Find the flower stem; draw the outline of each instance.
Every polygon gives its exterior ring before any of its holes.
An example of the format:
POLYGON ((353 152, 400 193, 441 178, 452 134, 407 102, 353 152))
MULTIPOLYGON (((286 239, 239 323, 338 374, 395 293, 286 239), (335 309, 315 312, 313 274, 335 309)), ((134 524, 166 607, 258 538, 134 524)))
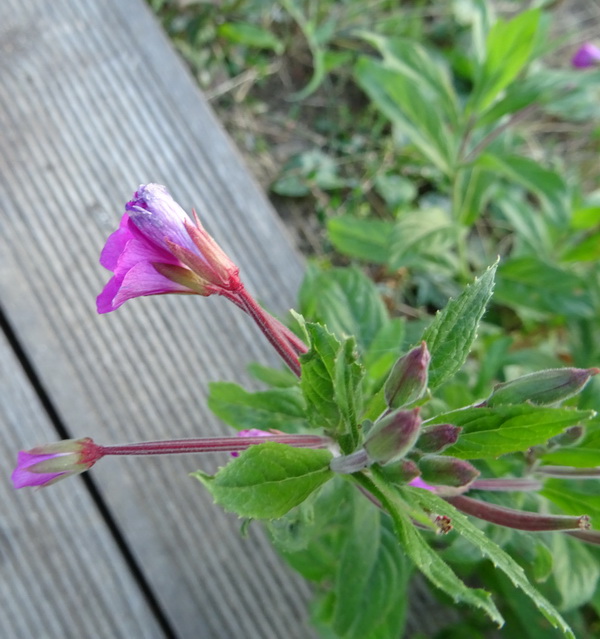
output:
POLYGON ((272 442, 284 444, 299 448, 327 448, 331 443, 330 438, 314 435, 287 435, 271 435, 259 437, 233 437, 188 439, 156 441, 104 446, 98 446, 101 456, 114 455, 153 455, 210 452, 233 452, 244 450, 250 446, 268 442, 272 442))
POLYGON ((493 491, 501 492, 524 491, 536 491, 542 488, 542 482, 533 479, 511 478, 507 479, 501 478, 490 478, 488 479, 481 479, 473 481, 469 487, 470 490, 493 491))
POLYGON ((243 287, 236 292, 239 303, 238 306, 247 312, 254 320, 260 329, 291 370, 299 377, 301 373, 300 363, 298 358, 298 354, 308 351, 306 345, 282 324, 261 307, 243 287))

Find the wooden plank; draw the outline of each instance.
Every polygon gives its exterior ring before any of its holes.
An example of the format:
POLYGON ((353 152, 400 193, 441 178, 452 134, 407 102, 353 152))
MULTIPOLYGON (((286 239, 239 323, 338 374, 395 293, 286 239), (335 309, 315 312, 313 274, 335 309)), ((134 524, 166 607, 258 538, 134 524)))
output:
POLYGON ((56 434, 23 371, 5 339, 0 332, 0 457, 4 478, 0 483, 1 525, 0 599, 3 603, 0 618, 0 636, 13 639, 37 637, 110 637, 128 639, 132 637, 158 637, 162 635, 154 616, 89 494, 80 478, 56 485, 53 490, 18 493, 12 489, 8 475, 15 462, 15 452, 24 441, 43 442, 55 439, 56 434))
MULTIPOLYGON (((96 263, 104 240, 118 222, 123 204, 140 182, 164 182, 187 210, 195 206, 207 226, 239 264, 247 287, 279 312, 290 304, 301 276, 301 264, 279 222, 141 0, 59 0, 55 2, 6 0, 0 4, 0 202, 0 303, 71 436, 90 436, 102 443, 206 435, 227 432, 206 408, 207 383, 219 379, 247 382, 244 367, 249 361, 277 362, 251 322, 221 300, 171 297, 135 300, 110 316, 96 316, 94 299, 108 276, 96 263)), ((177 458, 157 460, 104 460, 92 473, 124 536, 179 637, 309 637, 304 623, 308 586, 283 566, 257 526, 246 540, 238 535, 239 522, 213 506, 201 487, 186 474, 200 466, 214 470, 218 460, 177 458)), ((16 497, 29 507, 36 502, 41 520, 50 516, 45 500, 75 489, 71 481, 33 495, 16 497)), ((27 448, 39 441, 11 424, 13 446, 27 448)), ((49 564, 41 562, 36 572, 49 570, 49 564)))

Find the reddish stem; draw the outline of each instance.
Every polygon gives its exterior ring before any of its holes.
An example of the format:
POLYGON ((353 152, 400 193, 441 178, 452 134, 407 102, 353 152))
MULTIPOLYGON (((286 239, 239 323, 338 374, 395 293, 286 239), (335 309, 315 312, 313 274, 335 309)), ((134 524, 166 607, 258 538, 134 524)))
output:
POLYGON ((157 441, 105 446, 97 445, 101 456, 112 455, 149 455, 212 452, 235 452, 246 449, 250 446, 268 442, 280 443, 300 448, 326 448, 331 444, 331 440, 325 437, 314 435, 269 435, 258 437, 237 437, 205 438, 157 441))

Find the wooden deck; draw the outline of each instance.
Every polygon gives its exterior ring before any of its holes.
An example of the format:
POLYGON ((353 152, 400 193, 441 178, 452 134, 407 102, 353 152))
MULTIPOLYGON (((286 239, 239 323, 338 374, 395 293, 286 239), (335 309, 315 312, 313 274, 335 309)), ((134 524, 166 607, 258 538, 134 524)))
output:
POLYGON ((125 203, 140 182, 163 182, 186 210, 195 207, 207 227, 240 266, 245 285, 274 312, 284 312, 293 302, 303 267, 281 224, 142 0, 3 0, 0 4, 0 306, 0 423, 1 453, 0 637, 8 639, 101 638, 255 639, 312 637, 305 621, 308 586, 284 566, 256 525, 245 540, 239 534, 239 520, 225 515, 187 473, 201 466, 212 471, 223 458, 105 459, 89 474, 39 491, 13 491, 9 479, 17 450, 66 437, 90 436, 102 443, 212 435, 228 431, 206 408, 207 382, 220 379, 249 383, 244 366, 251 361, 277 362, 265 341, 248 319, 222 300, 170 296, 139 299, 104 317, 95 313, 95 298, 109 275, 97 262, 104 241, 117 224, 125 203))

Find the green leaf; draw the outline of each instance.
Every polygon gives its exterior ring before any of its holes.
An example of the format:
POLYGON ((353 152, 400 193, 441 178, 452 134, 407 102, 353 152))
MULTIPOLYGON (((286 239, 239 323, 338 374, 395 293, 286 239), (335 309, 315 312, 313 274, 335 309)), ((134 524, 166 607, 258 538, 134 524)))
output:
POLYGON ((438 313, 432 322, 425 330, 419 341, 425 341, 431 355, 431 360, 429 370, 429 388, 434 389, 453 376, 462 366, 466 359, 477 334, 477 328, 492 294, 495 272, 497 267, 497 263, 487 269, 485 273, 471 285, 467 286, 458 298, 449 301, 446 307, 438 313))
POLYGON ((569 262, 580 261, 597 261, 600 257, 600 231, 599 231, 584 238, 576 244, 567 249, 561 256, 561 261, 569 262))
POLYGON ((449 213, 441 208, 427 208, 404 212, 393 228, 389 248, 389 269, 396 270, 402 267, 424 267, 425 260, 444 264, 448 264, 449 247, 455 242, 454 225, 449 213))
POLYGON ((234 23, 228 22, 217 27, 217 35, 234 43, 257 48, 273 50, 276 54, 281 55, 285 48, 283 42, 276 37, 271 31, 250 23, 234 23))
POLYGON ((348 435, 349 439, 340 443, 345 450, 346 444, 352 448, 357 442, 357 420, 361 409, 362 397, 360 387, 364 369, 357 361, 354 339, 345 340, 342 345, 325 327, 318 324, 306 323, 305 327, 309 336, 310 350, 300 357, 302 372, 300 383, 308 408, 308 420, 313 427, 324 427, 337 436, 348 435))
POLYGON ((403 318, 392 318, 388 323, 381 327, 375 336, 368 349, 363 356, 363 360, 366 370, 367 375, 371 382, 376 385, 381 385, 395 362, 403 350, 403 346, 405 330, 405 322, 403 318))
POLYGON ((402 494, 409 503, 417 504, 429 511, 449 517, 456 531, 479 549, 484 556, 490 559, 496 568, 501 570, 507 575, 514 585, 522 590, 535 604, 540 611, 553 626, 559 628, 569 639, 576 639, 571 629, 555 608, 537 591, 531 585, 525 575, 523 568, 516 563, 507 553, 498 546, 466 517, 447 502, 431 492, 426 490, 415 488, 402 489, 402 494))
POLYGON ((454 166, 458 144, 456 129, 451 127, 446 120, 444 108, 435 94, 429 87, 411 74, 406 74, 402 68, 390 68, 385 64, 368 56, 361 56, 356 63, 354 71, 357 82, 375 104, 403 134, 407 136, 425 157, 445 175, 450 175, 454 166))
POLYGON ((333 474, 329 469, 329 464, 332 457, 329 451, 295 448, 282 444, 266 442, 251 447, 241 453, 239 457, 220 469, 213 477, 200 471, 191 474, 204 484, 213 497, 214 501, 228 511, 238 514, 238 516, 259 519, 272 519, 281 517, 293 508, 301 503, 314 491, 331 478, 333 474))
POLYGON ((548 499, 565 513, 569 515, 580 516, 584 514, 590 516, 593 529, 600 530, 600 495, 598 495, 595 482, 591 482, 556 479, 552 478, 545 481, 540 494, 548 499), (584 487, 588 487, 586 492, 584 487))
POLYGON ((500 267, 495 294, 496 299, 514 307, 528 309, 541 313, 549 313, 555 316, 582 318, 591 317, 595 314, 595 307, 584 278, 573 272, 551 262, 534 256, 507 259, 500 267))
POLYGON ((520 185, 538 197, 548 211, 548 221, 561 230, 569 225, 570 211, 569 194, 566 184, 563 179, 557 172, 544 168, 537 162, 531 159, 516 155, 501 155, 497 153, 488 152, 481 155, 476 162, 476 166, 502 176, 515 183, 520 185))
POLYGON ((310 308, 302 308, 302 313, 313 320, 321 322, 341 340, 354 335, 361 350, 366 350, 375 336, 389 321, 387 309, 375 284, 361 270, 351 267, 337 268, 315 274, 303 285, 302 298, 310 300, 310 308))
POLYGON ((560 596, 560 610, 565 611, 574 610, 587 603, 594 596, 600 575, 600 568, 595 557, 580 541, 570 538, 565 535, 552 535, 552 551, 554 558, 554 582, 560 596))
POLYGON ((270 386, 281 388, 287 388, 295 386, 298 384, 298 379, 289 369, 277 369, 253 362, 248 365, 248 371, 257 379, 270 386))
POLYGON ((407 511, 407 507, 398 497, 397 493, 393 492, 379 480, 377 480, 375 494, 382 499, 385 507, 392 517, 396 535, 406 553, 416 566, 435 586, 443 591, 456 602, 460 601, 481 609, 498 625, 502 625, 503 619, 492 600, 489 593, 480 589, 473 589, 466 586, 440 556, 438 552, 431 547, 415 527, 407 511))
POLYGON ((493 408, 477 407, 457 410, 437 415, 434 419, 427 421, 427 425, 439 423, 451 423, 464 429, 458 441, 443 452, 462 459, 477 459, 494 458, 507 453, 523 451, 532 446, 542 444, 568 427, 590 418, 594 415, 593 411, 582 411, 565 408, 556 408, 538 407, 527 404, 499 406, 493 408))
POLYGON ((428 91, 435 96, 440 109, 450 123, 457 126, 459 118, 459 104, 450 74, 442 57, 436 57, 417 41, 410 39, 386 37, 372 32, 359 32, 357 34, 379 50, 388 68, 397 72, 418 86, 426 85, 428 91))
POLYGON ((306 405, 299 387, 282 388, 265 391, 250 393, 234 383, 218 382, 211 382, 209 386, 210 392, 208 400, 208 406, 217 416, 238 430, 254 428, 265 430, 274 429, 286 432, 295 432, 307 426, 305 417, 306 405))
POLYGON ((472 113, 477 111, 481 112, 490 106, 500 92, 510 84, 522 72, 529 60, 533 50, 540 17, 540 9, 533 9, 524 12, 509 21, 498 20, 489 32, 486 43, 486 56, 476 78, 472 94, 467 104, 467 112, 472 113))
POLYGON ((393 222, 371 219, 362 219, 349 216, 341 216, 327 220, 327 229, 329 238, 336 250, 347 256, 379 264, 385 264, 388 260, 390 237, 394 226, 393 222))
POLYGON ((345 341, 335 360, 335 375, 334 379, 335 399, 341 416, 345 425, 344 430, 352 435, 353 443, 358 445, 358 420, 362 410, 362 395, 361 384, 364 373, 364 368, 357 360, 354 338, 345 341))
POLYGON ((584 468, 600 466, 600 444, 595 448, 585 446, 572 449, 566 449, 554 451, 546 454, 542 456, 541 460, 548 464, 557 464, 584 468))
POLYGON ((399 621, 393 614, 396 608, 402 606, 403 595, 410 570, 387 520, 382 521, 381 513, 365 499, 355 500, 354 518, 348 532, 345 544, 340 555, 334 590, 336 595, 332 626, 337 636, 347 639, 362 639, 373 636, 375 628, 387 625, 393 639, 400 636, 403 618, 399 621))

